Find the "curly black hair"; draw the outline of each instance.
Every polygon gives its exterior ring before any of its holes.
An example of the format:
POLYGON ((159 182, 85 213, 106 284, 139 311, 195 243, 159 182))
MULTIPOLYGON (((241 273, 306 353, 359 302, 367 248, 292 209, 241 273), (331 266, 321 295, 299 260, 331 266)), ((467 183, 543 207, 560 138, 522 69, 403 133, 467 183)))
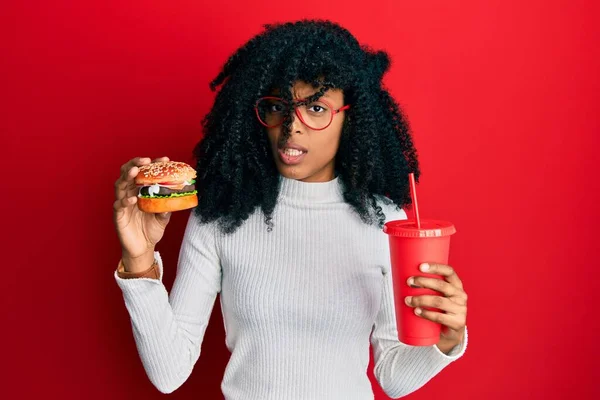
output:
MULTIPOLYGON (((390 60, 386 52, 373 50, 363 45, 346 29, 330 21, 314 20, 302 20, 279 24, 265 25, 265 30, 247 42, 230 57, 210 86, 214 92, 219 88, 213 107, 203 119, 203 136, 194 149, 198 176, 197 185, 199 204, 195 211, 203 222, 217 221, 223 232, 232 233, 259 207, 263 213, 268 230, 273 227, 272 216, 279 193, 279 173, 272 155, 265 129, 256 118, 253 107, 257 99, 279 88, 281 97, 291 99, 290 89, 297 80, 312 83, 315 88, 321 88, 317 96, 330 88, 343 89, 345 103, 353 105, 346 113, 335 163, 336 173, 343 186, 344 199, 365 223, 383 225, 385 218, 377 198, 395 203, 398 208, 411 203, 407 174, 413 172, 417 181, 420 175, 419 166, 408 123, 397 104, 382 84, 382 77, 389 68, 390 60)), ((283 140, 290 135, 290 123, 283 125, 283 140)))

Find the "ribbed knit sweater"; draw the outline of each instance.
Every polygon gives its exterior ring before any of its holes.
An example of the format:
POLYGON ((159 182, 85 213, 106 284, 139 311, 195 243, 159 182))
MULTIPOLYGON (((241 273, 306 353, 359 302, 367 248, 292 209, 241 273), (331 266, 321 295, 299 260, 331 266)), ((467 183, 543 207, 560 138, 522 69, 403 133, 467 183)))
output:
MULTIPOLYGON (((434 346, 416 347, 405 345, 398 340, 387 235, 377 226, 365 224, 343 199, 341 183, 337 177, 330 182, 308 183, 282 177, 279 199, 273 215, 274 229, 268 233, 262 212, 256 210, 233 235, 222 234, 215 223, 202 224, 192 211, 189 216, 180 251, 174 284, 169 293, 162 282, 163 264, 159 252, 154 252, 160 271, 160 278, 124 279, 114 274, 130 316, 137 348, 149 379, 162 393, 172 392, 186 381, 201 353, 201 344, 218 294, 226 333, 226 345, 231 353, 221 385, 225 400, 366 400, 375 398, 367 374, 371 344, 374 358, 374 374, 378 383, 390 397, 397 398, 417 390, 452 362, 462 356, 467 347, 467 337, 447 355, 434 346)), ((406 213, 380 201, 387 220, 406 219, 406 213)))

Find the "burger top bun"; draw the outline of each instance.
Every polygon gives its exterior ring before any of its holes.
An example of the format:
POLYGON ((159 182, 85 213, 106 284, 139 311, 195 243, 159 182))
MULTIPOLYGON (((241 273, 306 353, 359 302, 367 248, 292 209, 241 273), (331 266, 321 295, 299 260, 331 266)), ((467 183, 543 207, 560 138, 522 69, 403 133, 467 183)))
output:
POLYGON ((179 182, 190 181, 196 178, 196 171, 189 165, 182 162, 168 161, 166 162, 157 162, 139 167, 139 171, 135 179, 135 183, 139 185, 150 185, 165 182, 179 182))

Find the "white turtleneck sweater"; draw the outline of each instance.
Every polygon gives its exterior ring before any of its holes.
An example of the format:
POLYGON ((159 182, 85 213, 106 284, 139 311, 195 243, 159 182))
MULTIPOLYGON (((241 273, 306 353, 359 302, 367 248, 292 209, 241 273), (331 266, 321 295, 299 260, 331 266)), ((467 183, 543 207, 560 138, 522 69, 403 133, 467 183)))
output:
MULTIPOLYGON (((387 235, 377 226, 364 224, 343 199, 339 179, 321 183, 307 183, 282 177, 280 196, 273 217, 274 229, 269 233, 260 210, 256 212, 232 235, 221 234, 215 223, 201 224, 191 211, 181 247, 175 281, 169 294, 162 282, 163 265, 159 253, 155 252, 161 279, 140 278, 123 280, 114 272, 130 316, 137 348, 149 379, 162 393, 172 392, 186 381, 201 353, 201 345, 215 301, 219 293, 226 334, 226 344, 231 353, 221 386, 225 400, 366 400, 374 398, 367 372, 370 344, 374 355, 374 374, 379 384, 390 397, 397 398, 415 391, 465 352, 468 337, 447 355, 434 346, 416 347, 406 345, 398 341, 387 235)), ((388 220, 406 219, 405 212, 381 204, 388 220)))

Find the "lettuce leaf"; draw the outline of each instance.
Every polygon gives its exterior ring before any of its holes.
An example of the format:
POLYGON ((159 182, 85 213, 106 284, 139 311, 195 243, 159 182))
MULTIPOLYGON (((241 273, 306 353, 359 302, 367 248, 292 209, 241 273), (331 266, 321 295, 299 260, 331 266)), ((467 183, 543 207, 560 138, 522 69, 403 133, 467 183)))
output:
POLYGON ((152 196, 146 195, 141 195, 138 197, 145 198, 161 198, 180 197, 198 194, 197 193, 197 190, 190 192, 177 193, 173 193, 169 195, 156 195, 152 196))

